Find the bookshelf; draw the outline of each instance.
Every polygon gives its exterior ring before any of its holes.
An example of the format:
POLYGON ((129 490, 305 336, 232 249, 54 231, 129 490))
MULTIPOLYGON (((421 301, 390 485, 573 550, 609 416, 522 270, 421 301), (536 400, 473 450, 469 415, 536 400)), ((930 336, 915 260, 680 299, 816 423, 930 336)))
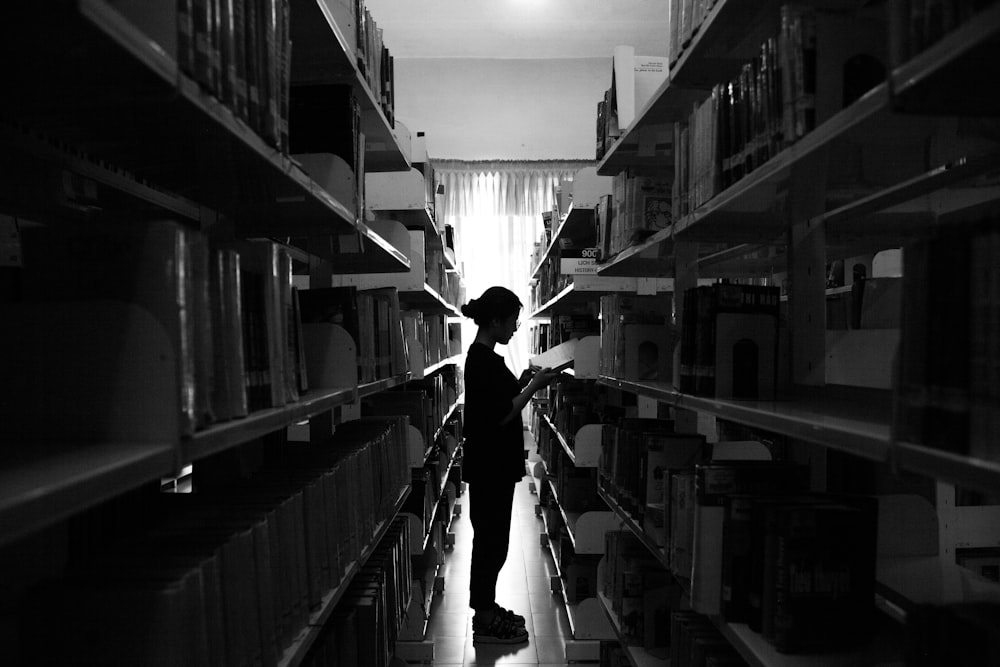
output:
MULTIPOLYGON (((168 217, 187 235, 222 246, 250 240, 278 247, 293 261, 326 272, 409 272, 410 260, 346 201, 331 193, 309 175, 280 139, 257 131, 229 105, 186 71, 178 58, 176 2, 131 3, 114 0, 65 0, 43 8, 26 6, 11 15, 0 30, 9 97, 0 118, 2 216, 26 228, 40 226, 69 231, 110 221, 136 229, 168 217), (66 48, 46 49, 49 40, 66 48)), ((29 663, 33 648, 18 637, 17 597, 38 579, 69 574, 60 569, 92 545, 75 545, 92 523, 124 533, 141 532, 159 482, 184 473, 186 483, 164 486, 190 489, 192 467, 195 494, 261 473, 282 474, 274 452, 288 450, 290 432, 308 422, 328 438, 333 427, 352 420, 359 400, 408 384, 414 377, 408 370, 372 382, 313 388, 279 406, 255 409, 227 421, 210 421, 185 435, 176 414, 184 391, 175 369, 190 351, 181 350, 164 323, 138 305, 110 300, 59 305, 18 303, 18 288, 5 264, 2 295, 3 388, 5 460, 0 469, 0 550, 19 586, 4 591, 0 649, 12 665, 29 663), (9 431, 8 396, 43 394, 32 429, 9 431), (135 517, 116 517, 114 508, 135 499, 135 517), (41 554, 54 564, 51 570, 24 565, 41 554), (94 415, 80 427, 77 412, 94 415)), ((409 135, 390 115, 356 63, 357 55, 324 2, 292 1, 297 57, 292 61, 293 83, 347 84, 360 103, 365 171, 409 169, 409 135), (332 67, 309 79, 309 58, 318 54, 332 67)), ((357 518, 374 532, 296 631, 291 644, 279 649, 277 665, 303 665, 353 580, 363 569, 410 495, 408 477, 389 490, 385 476, 372 484, 387 492, 371 515, 357 518)), ((431 289, 428 297, 412 297, 420 306, 450 312, 441 295, 431 289)), ((207 510, 224 517, 231 499, 206 499, 207 510)), ((383 452, 363 454, 375 465, 383 452)))
MULTIPOLYGON (((839 299, 851 299, 851 281, 826 284, 827 268, 837 260, 856 267, 882 250, 901 248, 904 256, 922 239, 962 233, 978 220, 981 227, 995 226, 1000 194, 996 186, 997 138, 988 128, 996 122, 996 100, 980 95, 981 79, 974 63, 989 61, 985 75, 994 72, 1000 45, 1000 6, 993 2, 945 31, 927 17, 928 31, 942 31, 929 46, 909 44, 921 26, 900 14, 911 3, 888 3, 885 8, 837 2, 812 4, 816 29, 815 125, 767 154, 732 181, 724 181, 728 147, 721 145, 705 160, 719 172, 675 190, 673 223, 598 264, 597 276, 645 278, 672 276, 677 292, 717 279, 783 285, 781 318, 788 338, 779 343, 789 362, 775 401, 737 400, 682 392, 671 382, 634 381, 603 375, 598 382, 614 394, 635 397, 639 416, 669 416, 714 438, 728 430, 781 438, 790 456, 811 460, 815 488, 827 490, 826 462, 847 461, 849 465, 878 471, 873 493, 909 483, 926 485, 932 521, 914 521, 909 542, 929 542, 927 554, 898 553, 880 558, 875 579, 880 631, 857 653, 784 654, 746 625, 710 616, 713 625, 748 664, 756 666, 869 664, 901 660, 907 611, 919 604, 943 605, 1000 600, 1000 586, 960 566, 954 558, 961 545, 992 545, 993 530, 980 521, 997 522, 998 461, 986 454, 964 453, 966 443, 958 442, 952 451, 914 443, 899 435, 900 370, 886 371, 886 384, 862 386, 856 377, 847 382, 837 336, 864 338, 876 353, 892 359, 896 343, 924 335, 907 327, 907 320, 879 331, 827 331, 827 307, 839 299), (887 73, 880 82, 866 82, 867 92, 839 88, 840 67, 857 52, 873 53, 887 73), (985 496, 980 505, 960 507, 948 503, 958 488, 985 496), (838 52, 835 41, 851 41, 854 53, 838 52), (697 202, 695 188, 705 186, 709 194, 697 202)), ((695 107, 709 108, 722 86, 737 78, 776 33, 784 2, 743 3, 721 0, 711 3, 684 42, 670 43, 670 75, 598 164, 598 173, 609 176, 649 166, 638 154, 645 138, 676 122, 674 177, 682 184, 687 150, 694 151, 695 107), (690 122, 693 143, 686 145, 682 133, 690 122)), ((599 488, 601 497, 660 564, 669 569, 670 557, 609 493, 599 488)), ((908 290, 940 290, 949 280, 939 271, 908 290)), ((905 293, 895 315, 912 308, 905 293)), ((995 264, 995 247, 978 253, 995 264)), ((943 3, 958 19, 959 3, 943 3)))

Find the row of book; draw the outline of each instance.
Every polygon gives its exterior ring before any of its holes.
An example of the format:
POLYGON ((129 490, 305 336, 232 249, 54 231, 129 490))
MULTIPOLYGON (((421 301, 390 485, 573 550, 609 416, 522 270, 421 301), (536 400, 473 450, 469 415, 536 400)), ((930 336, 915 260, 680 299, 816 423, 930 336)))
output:
POLYGON ((291 67, 290 0, 182 0, 175 3, 177 20, 176 26, 177 62, 182 72, 190 76, 231 110, 237 118, 244 121, 268 143, 288 154, 288 110, 291 67))
POLYGON ((357 573, 323 629, 322 634, 301 664, 307 667, 387 667, 391 660, 412 592, 412 569, 410 555, 411 537, 406 519, 398 517, 389 527, 385 535, 362 569, 357 573))
POLYGON ((361 406, 362 414, 368 416, 402 415, 407 417, 411 426, 418 430, 426 448, 435 443, 435 436, 444 424, 446 415, 455 406, 458 396, 458 389, 454 382, 455 375, 437 374, 432 377, 419 380, 412 380, 405 385, 364 397, 361 406))
POLYGON ((670 665, 677 667, 746 667, 747 664, 710 620, 706 616, 689 611, 674 611, 670 616, 670 665))
POLYGON ((605 573, 602 592, 609 602, 616 624, 619 641, 628 646, 637 646, 654 655, 665 655, 671 643, 669 618, 671 611, 680 608, 683 591, 677 582, 652 556, 649 550, 629 531, 610 531, 605 534, 605 573))
POLYGON ((673 357, 677 340, 676 329, 673 323, 673 294, 665 293, 654 296, 647 296, 624 294, 608 294, 600 297, 601 320, 601 353, 599 363, 599 374, 632 381, 648 381, 673 382, 673 357))
POLYGON ((584 553, 577 553, 569 533, 570 528, 566 523, 564 512, 557 498, 553 496, 549 487, 543 484, 539 493, 540 506, 550 550, 558 570, 559 581, 565 601, 571 605, 577 605, 589 598, 596 598, 599 592, 599 567, 601 559, 600 554, 584 553))
POLYGON ((637 172, 627 168, 614 176, 612 194, 601 197, 598 201, 595 213, 596 217, 599 258, 606 259, 612 257, 627 248, 640 243, 653 234, 670 226, 674 220, 673 191, 673 180, 663 173, 637 172))
POLYGON ((464 286, 459 273, 448 270, 444 258, 445 249, 427 248, 425 259, 425 277, 426 283, 449 303, 454 304, 466 303, 464 286))
POLYGON ((594 468, 576 466, 563 451, 550 429, 542 429, 537 439, 539 456, 544 463, 548 480, 562 509, 568 512, 579 513, 596 510, 605 511, 597 495, 597 474, 594 468))
POLYGON ((424 369, 444 360, 458 355, 462 353, 461 327, 460 323, 449 323, 446 315, 433 315, 414 310, 406 310, 401 313, 404 339, 408 341, 416 341, 423 351, 423 359, 416 359, 411 348, 410 361, 420 364, 420 368, 424 369))
POLYGON ((671 471, 688 469, 706 459, 706 445, 704 436, 692 433, 676 433, 673 420, 627 417, 614 424, 603 424, 602 429, 602 448, 598 468, 600 488, 618 505, 619 509, 641 526, 652 542, 659 546, 667 545, 671 529, 669 521, 670 492, 669 477, 671 471))
POLYGON ((690 582, 691 609, 706 615, 720 615, 729 623, 744 623, 783 653, 810 653, 849 649, 867 642, 873 630, 878 504, 876 498, 807 492, 807 470, 802 466, 774 461, 748 461, 728 460, 696 465, 694 469, 670 473, 670 568, 677 577, 690 582))
POLYGON ((62 304, 106 299, 135 304, 150 313, 165 330, 174 359, 181 434, 189 434, 214 422, 247 415, 251 411, 293 403, 309 387, 297 318, 297 295, 291 284, 291 262, 287 252, 271 242, 243 241, 211 246, 205 236, 170 220, 147 223, 95 223, 67 228, 27 226, 22 230, 23 266, 19 302, 57 308, 62 304))
POLYGON ((312 324, 334 324, 346 330, 357 347, 357 376, 360 383, 368 383, 404 374, 409 368, 408 350, 403 334, 401 311, 398 292, 395 288, 359 289, 353 286, 300 289, 299 297, 303 326, 307 327, 312 324))
POLYGON ((573 447, 576 434, 585 425, 597 423, 601 420, 597 411, 599 403, 599 389, 593 380, 576 380, 564 378, 548 387, 548 406, 547 415, 558 432, 563 435, 570 447, 573 447))
POLYGON ((395 126, 395 116, 394 109, 395 97, 394 74, 394 59, 383 40, 383 29, 379 27, 365 4, 364 0, 354 0, 354 8, 357 44, 357 64, 376 100, 380 105, 391 127, 395 126))
POLYGON ((717 193, 735 183, 814 129, 816 125, 816 18, 812 9, 801 5, 788 4, 781 6, 780 33, 762 43, 757 57, 743 65, 738 75, 728 82, 717 84, 705 101, 695 107, 687 121, 675 124, 675 215, 684 216, 706 203, 717 193))
POLYGON ((669 25, 668 46, 668 58, 672 68, 691 43, 693 38, 697 35, 704 21, 712 8, 720 0, 671 0, 668 4, 668 19, 669 25))
MULTIPOLYGON (((184 665, 276 665, 322 603, 371 544, 378 525, 391 519, 408 479, 399 418, 345 422, 327 442, 288 443, 281 463, 258 472, 247 480, 202 489, 190 494, 156 494, 151 519, 133 534, 75 551, 64 577, 42 583, 26 592, 22 607, 22 625, 27 664, 184 665)), ((82 526, 77 532, 87 539, 93 532, 82 526)))
POLYGON ((988 7, 992 2, 981 0, 902 0, 893 4, 889 17, 889 31, 890 49, 894 56, 892 66, 899 66, 922 51, 940 40, 943 36, 974 19, 976 13, 988 7))
POLYGON ((767 286, 730 283, 719 283, 685 290, 682 303, 683 311, 678 389, 684 393, 722 398, 755 399, 774 399, 778 383, 778 336, 780 288, 767 286))
POLYGON ((995 218, 977 224, 946 229, 906 246, 903 257, 902 320, 894 422, 896 439, 994 462, 1000 461, 1000 448, 995 441, 1000 422, 1000 268, 996 262, 1000 252, 1000 236, 995 218), (949 278, 946 286, 935 279, 944 274, 949 278))
POLYGON ((542 263, 536 275, 536 279, 531 286, 529 309, 536 310, 545 304, 573 282, 572 275, 561 272, 560 260, 559 256, 548 256, 542 263))

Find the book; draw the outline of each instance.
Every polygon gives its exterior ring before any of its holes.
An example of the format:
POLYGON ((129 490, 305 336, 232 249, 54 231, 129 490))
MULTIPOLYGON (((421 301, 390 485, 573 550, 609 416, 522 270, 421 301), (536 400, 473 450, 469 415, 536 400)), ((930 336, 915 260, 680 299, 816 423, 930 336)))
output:
POLYGON ((578 343, 578 339, 571 339, 529 358, 529 366, 533 369, 549 368, 553 371, 558 372, 565 370, 573 366, 575 359, 575 351, 578 343))
POLYGON ((770 461, 741 461, 731 460, 699 465, 695 468, 695 494, 692 517, 691 594, 691 608, 700 613, 715 615, 721 613, 725 508, 726 496, 737 493, 769 493, 804 490, 808 481, 804 466, 770 461))

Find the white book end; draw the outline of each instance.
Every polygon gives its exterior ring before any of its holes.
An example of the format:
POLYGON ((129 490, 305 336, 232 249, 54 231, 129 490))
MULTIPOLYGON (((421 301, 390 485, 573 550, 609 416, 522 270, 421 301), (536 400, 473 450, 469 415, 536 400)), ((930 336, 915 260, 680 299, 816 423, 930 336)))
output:
POLYGON ((599 377, 600 349, 601 345, 600 336, 587 336, 579 339, 575 351, 574 371, 576 379, 595 379, 599 377))
POLYGON ((302 326, 303 341, 305 350, 307 373, 310 388, 321 389, 332 389, 358 386, 357 346, 350 334, 340 326, 328 323, 309 323, 302 326))
POLYGON ((612 511, 592 511, 581 514, 574 527, 575 543, 575 554, 603 554, 605 549, 605 532, 621 530, 623 521, 612 511))
POLYGON ((0 378, 25 378, 20 382, 0 382, 0 442, 12 443, 32 441, 96 443, 130 442, 137 443, 174 443, 179 441, 181 416, 176 354, 164 327, 147 310, 126 302, 109 300, 2 306, 0 315, 0 378))
POLYGON ((586 167, 576 172, 573 179, 572 188, 572 204, 574 208, 595 208, 602 196, 612 194, 613 184, 613 177, 597 175, 596 167, 586 167))
POLYGON ((376 172, 366 174, 366 207, 374 211, 402 211, 421 210, 427 207, 426 196, 426 183, 424 174, 416 168, 412 168, 408 171, 392 172, 376 172))
POLYGON ((411 424, 407 425, 407 446, 409 465, 412 468, 423 468, 426 449, 426 444, 423 436, 419 429, 411 424))
POLYGON ((358 207, 356 199, 357 185, 353 171, 343 158, 333 154, 322 153, 293 154, 293 158, 301 164, 304 171, 325 191, 342 204, 351 212, 357 215, 358 207))
POLYGON ((580 428, 577 432, 574 439, 575 467, 597 467, 600 461, 602 444, 602 424, 588 424, 580 428))

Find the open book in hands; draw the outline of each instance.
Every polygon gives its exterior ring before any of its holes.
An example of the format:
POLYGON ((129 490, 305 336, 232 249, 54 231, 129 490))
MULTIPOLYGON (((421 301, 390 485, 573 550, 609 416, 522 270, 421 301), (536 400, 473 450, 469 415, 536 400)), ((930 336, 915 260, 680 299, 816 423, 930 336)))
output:
POLYGON ((535 369, 549 368, 553 371, 557 372, 565 370, 573 366, 575 358, 575 352, 577 339, 572 339, 530 358, 529 363, 530 368, 535 369))

